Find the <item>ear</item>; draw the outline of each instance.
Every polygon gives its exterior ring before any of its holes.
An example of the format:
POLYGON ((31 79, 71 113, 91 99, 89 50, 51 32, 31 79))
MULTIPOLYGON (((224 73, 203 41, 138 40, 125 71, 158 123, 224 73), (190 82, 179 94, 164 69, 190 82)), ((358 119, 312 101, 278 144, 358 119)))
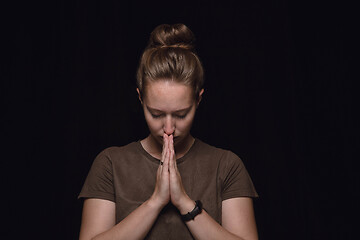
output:
POLYGON ((136 88, 138 95, 139 101, 140 99, 141 104, 143 104, 143 103, 141 95, 139 88, 136 88))
POLYGON ((202 99, 202 96, 204 92, 204 89, 201 89, 199 93, 198 102, 197 103, 197 107, 199 105, 202 99))

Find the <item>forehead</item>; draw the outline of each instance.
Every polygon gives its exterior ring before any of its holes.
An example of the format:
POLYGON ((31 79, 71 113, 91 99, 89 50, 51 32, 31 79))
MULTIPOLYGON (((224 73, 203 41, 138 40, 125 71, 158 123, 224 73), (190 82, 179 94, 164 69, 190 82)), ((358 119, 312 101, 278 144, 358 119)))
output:
POLYGON ((160 81, 149 82, 145 90, 146 92, 144 100, 145 104, 150 107, 156 109, 164 111, 174 111, 185 108, 190 107, 194 102, 193 91, 191 87, 184 84, 172 81, 162 80, 160 81))

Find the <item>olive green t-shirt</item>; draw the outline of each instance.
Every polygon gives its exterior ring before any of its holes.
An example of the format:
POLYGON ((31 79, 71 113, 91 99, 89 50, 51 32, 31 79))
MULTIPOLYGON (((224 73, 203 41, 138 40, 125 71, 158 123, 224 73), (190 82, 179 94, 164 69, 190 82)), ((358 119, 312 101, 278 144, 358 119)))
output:
MULTIPOLYGON (((109 200, 116 203, 116 223, 121 221, 150 197, 154 190, 157 170, 159 166, 159 160, 153 157, 145 151, 139 140, 122 147, 110 147, 101 152, 94 161, 80 194, 78 198, 96 198, 109 200)), ((189 151, 182 157, 177 160, 178 169, 181 175, 184 188, 191 199, 201 201, 205 210, 216 221, 221 225, 222 201, 227 199, 239 197, 259 197, 245 167, 239 157, 230 151, 216 148, 196 139, 189 151)), ((161 212, 146 238, 159 240, 166 239, 193 239, 191 233, 181 219, 178 211, 170 202, 161 212)))

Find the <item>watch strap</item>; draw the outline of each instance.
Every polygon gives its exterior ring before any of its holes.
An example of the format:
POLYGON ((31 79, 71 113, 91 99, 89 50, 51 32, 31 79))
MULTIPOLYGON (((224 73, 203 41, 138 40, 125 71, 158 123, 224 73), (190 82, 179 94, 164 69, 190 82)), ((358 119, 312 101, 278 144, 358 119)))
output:
POLYGON ((200 200, 196 200, 195 202, 195 206, 193 210, 184 215, 181 215, 182 220, 186 222, 187 221, 194 220, 194 219, 197 215, 201 213, 202 209, 202 202, 201 204, 200 200))

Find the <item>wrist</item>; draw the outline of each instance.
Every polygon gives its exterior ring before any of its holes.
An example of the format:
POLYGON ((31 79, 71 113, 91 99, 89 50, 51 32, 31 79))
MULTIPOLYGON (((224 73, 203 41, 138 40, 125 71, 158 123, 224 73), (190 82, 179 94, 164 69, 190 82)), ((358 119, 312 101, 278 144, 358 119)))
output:
POLYGON ((194 209, 195 205, 195 201, 194 201, 189 198, 187 198, 182 201, 181 202, 178 206, 176 206, 178 209, 181 215, 182 215, 186 214, 194 209))
POLYGON ((147 206, 154 210, 159 212, 163 209, 166 204, 162 204, 161 201, 158 201, 154 198, 152 197, 150 198, 145 202, 147 206))
POLYGON ((202 204, 200 200, 196 200, 198 201, 195 201, 195 205, 194 209, 190 212, 189 212, 186 214, 182 214, 181 217, 184 222, 187 222, 191 220, 194 220, 196 216, 200 214, 202 211, 202 204))

